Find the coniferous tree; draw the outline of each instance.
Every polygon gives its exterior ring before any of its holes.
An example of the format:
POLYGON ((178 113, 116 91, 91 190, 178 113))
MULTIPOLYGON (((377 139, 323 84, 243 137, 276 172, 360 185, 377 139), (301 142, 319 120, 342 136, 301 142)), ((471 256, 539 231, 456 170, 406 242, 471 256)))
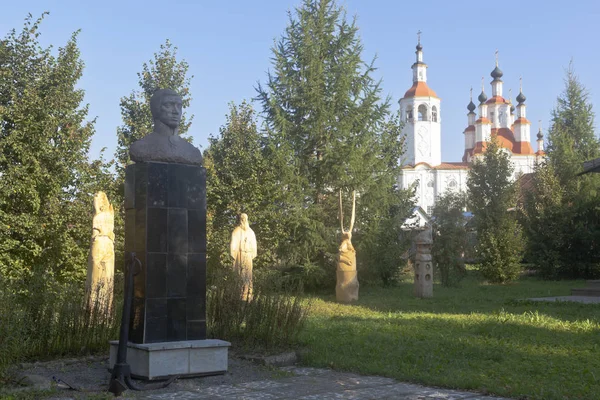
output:
POLYGON ((373 78, 374 69, 373 62, 365 63, 362 58, 363 46, 358 35, 356 20, 348 21, 345 11, 332 0, 304 0, 301 6, 289 15, 289 22, 284 34, 273 48, 273 73, 269 73, 266 85, 258 87, 259 99, 262 103, 269 141, 280 158, 288 160, 289 168, 281 171, 290 178, 285 187, 290 191, 294 191, 299 203, 294 209, 297 214, 294 227, 290 229, 291 247, 290 257, 298 264, 331 267, 337 250, 335 230, 337 226, 337 194, 340 187, 345 194, 344 204, 351 205, 349 197, 353 190, 357 190, 357 212, 356 229, 364 234, 378 232, 381 220, 389 217, 390 209, 407 199, 394 185, 399 166, 397 162, 402 152, 399 117, 390 115, 389 99, 382 99, 380 83, 373 78))
POLYGON ((512 165, 508 154, 500 147, 497 137, 493 135, 482 157, 474 161, 470 170, 467 184, 468 188, 469 204, 474 215, 478 241, 476 247, 480 270, 485 278, 492 282, 507 282, 517 278, 521 269, 522 234, 515 215, 514 209, 516 205, 516 184, 510 181, 514 169, 512 165))
POLYGON ((78 31, 54 55, 51 47, 45 48, 39 43, 40 27, 46 12, 38 19, 28 16, 21 31, 12 30, 0 43, 0 276, 10 288, 26 294, 36 277, 42 286, 46 280, 55 279, 63 282, 67 281, 85 279, 86 264, 91 229, 93 193, 104 185, 110 185, 113 179, 107 171, 108 165, 101 160, 89 162, 87 155, 94 129, 94 121, 86 121, 89 106, 83 104, 84 92, 76 87, 84 67, 77 44, 78 31))
POLYGON ((596 174, 578 175, 582 170, 583 162, 600 156, 600 144, 595 134, 594 125, 594 114, 587 90, 579 81, 571 63, 566 73, 564 92, 557 98, 557 104, 552 113, 551 125, 548 136, 547 159, 536 167, 533 189, 527 198, 523 211, 526 230, 528 238, 528 257, 543 277, 552 279, 561 278, 580 278, 600 276, 600 258, 598 252, 600 245, 600 203, 597 195, 600 190, 600 176, 596 174))
POLYGON ((547 151, 549 163, 553 165, 555 173, 559 176, 561 185, 566 186, 570 182, 576 182, 571 178, 582 169, 582 161, 594 159, 600 156, 600 143, 595 135, 594 122, 594 113, 589 98, 589 93, 579 80, 571 63, 566 72, 564 92, 557 99, 557 104, 552 113, 551 127, 549 131, 547 151))

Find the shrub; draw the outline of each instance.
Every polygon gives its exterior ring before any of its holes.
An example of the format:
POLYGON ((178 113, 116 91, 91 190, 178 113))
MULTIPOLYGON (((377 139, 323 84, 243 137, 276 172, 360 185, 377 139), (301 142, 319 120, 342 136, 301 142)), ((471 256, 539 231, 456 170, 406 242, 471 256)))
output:
POLYGON ((27 296, 18 296, 8 291, 0 291, 0 376, 11 363, 29 359, 42 359, 57 356, 93 354, 106 351, 108 341, 118 338, 118 331, 120 323, 122 304, 122 293, 118 290, 113 303, 114 311, 107 309, 105 303, 96 302, 89 308, 85 297, 83 285, 62 285, 47 277, 39 277, 27 296))
POLYGON ((511 224, 513 229, 499 229, 494 232, 487 230, 479 233, 479 244, 478 249, 481 262, 480 261, 479 268, 484 278, 491 282, 495 282, 502 283, 514 280, 519 276, 522 269, 521 262, 522 247, 518 246, 518 241, 514 238, 521 238, 520 228, 515 221, 511 224))
POLYGON ((290 287, 290 281, 282 280, 278 274, 269 273, 263 274, 255 274, 253 282, 253 296, 245 300, 241 300, 242 282, 238 275, 231 270, 222 269, 216 272, 213 277, 214 284, 207 288, 207 323, 209 335, 213 337, 233 341, 241 347, 250 348, 257 347, 267 349, 288 347, 296 343, 298 334, 302 328, 310 307, 310 301, 301 299, 301 286, 290 287))
POLYGON ((450 286, 456 283, 464 277, 465 273, 465 267, 463 257, 466 245, 467 236, 463 211, 466 205, 466 199, 464 195, 459 193, 449 192, 437 199, 433 212, 433 239, 432 254, 434 263, 438 271, 443 286, 450 286))

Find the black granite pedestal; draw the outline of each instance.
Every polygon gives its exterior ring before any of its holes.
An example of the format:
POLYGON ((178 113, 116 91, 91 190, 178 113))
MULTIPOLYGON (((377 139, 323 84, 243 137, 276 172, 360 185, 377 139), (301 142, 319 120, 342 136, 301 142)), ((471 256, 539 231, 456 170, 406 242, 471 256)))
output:
POLYGON ((173 374, 184 375, 198 373, 198 371, 169 371, 162 367, 152 372, 152 357, 161 365, 170 360, 180 367, 194 364, 190 357, 197 359, 208 349, 214 353, 215 348, 224 347, 225 367, 212 372, 217 373, 226 371, 228 342, 218 341, 206 341, 206 220, 206 170, 200 166, 152 162, 127 165, 125 187, 125 257, 134 251, 141 264, 141 269, 134 279, 134 294, 130 324, 130 341, 128 353, 133 374, 150 379, 173 374), (148 358, 136 371, 136 359, 148 358), (167 356, 164 351, 172 351, 167 356), (148 355, 148 351, 157 353, 148 355))

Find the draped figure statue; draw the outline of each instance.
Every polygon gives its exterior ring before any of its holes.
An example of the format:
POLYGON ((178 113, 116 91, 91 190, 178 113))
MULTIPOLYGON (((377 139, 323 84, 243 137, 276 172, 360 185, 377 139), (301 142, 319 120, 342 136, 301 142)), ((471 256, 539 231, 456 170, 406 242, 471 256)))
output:
POLYGON ((252 297, 252 276, 253 260, 257 255, 257 245, 254 231, 250 228, 247 214, 242 213, 239 218, 240 224, 236 227, 232 233, 230 248, 230 254, 234 261, 233 265, 234 269, 240 276, 242 280, 242 292, 241 296, 244 301, 252 297))
POLYGON ((104 192, 99 192, 95 194, 93 201, 94 209, 92 236, 88 261, 88 266, 86 284, 86 290, 88 306, 107 313, 111 310, 113 297, 114 277, 114 212, 113 208, 104 192))

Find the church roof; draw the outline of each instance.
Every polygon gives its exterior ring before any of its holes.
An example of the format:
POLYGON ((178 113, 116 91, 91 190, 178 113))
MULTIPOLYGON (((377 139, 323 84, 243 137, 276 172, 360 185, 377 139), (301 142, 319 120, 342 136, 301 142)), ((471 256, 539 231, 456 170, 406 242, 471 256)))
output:
POLYGON ((435 167, 435 169, 445 170, 446 169, 467 169, 469 168, 469 164, 465 162, 442 162, 441 164, 435 167))
MULTIPOLYGON (((513 131, 508 128, 491 128, 491 134, 497 136, 499 143, 502 148, 505 148, 515 155, 531 155, 535 154, 529 142, 522 142, 516 141, 513 131)), ((477 142, 475 147, 472 151, 471 155, 476 154, 482 154, 487 146, 487 143, 481 142, 477 142)))
POLYGON ((589 173, 596 173, 600 172, 600 158, 596 158, 596 159, 589 160, 584 162, 583 165, 584 170, 580 173, 577 175, 581 175, 589 173))
POLYGON ((433 90, 429 88, 426 82, 418 81, 413 84, 411 88, 406 91, 404 98, 417 97, 436 97, 437 99, 437 94, 433 90))
POLYGON ((469 164, 465 162, 443 162, 436 166, 432 166, 428 163, 424 162, 420 162, 414 165, 407 165, 402 168, 405 169, 414 169, 420 166, 424 166, 430 169, 440 170, 453 169, 469 169, 469 164))
POLYGON ((509 102, 501 96, 494 96, 487 100, 485 104, 497 104, 495 103, 509 104, 509 102))
POLYGON ((523 117, 520 117, 514 121, 514 124, 530 124, 530 120, 529 122, 526 118, 523 117))

